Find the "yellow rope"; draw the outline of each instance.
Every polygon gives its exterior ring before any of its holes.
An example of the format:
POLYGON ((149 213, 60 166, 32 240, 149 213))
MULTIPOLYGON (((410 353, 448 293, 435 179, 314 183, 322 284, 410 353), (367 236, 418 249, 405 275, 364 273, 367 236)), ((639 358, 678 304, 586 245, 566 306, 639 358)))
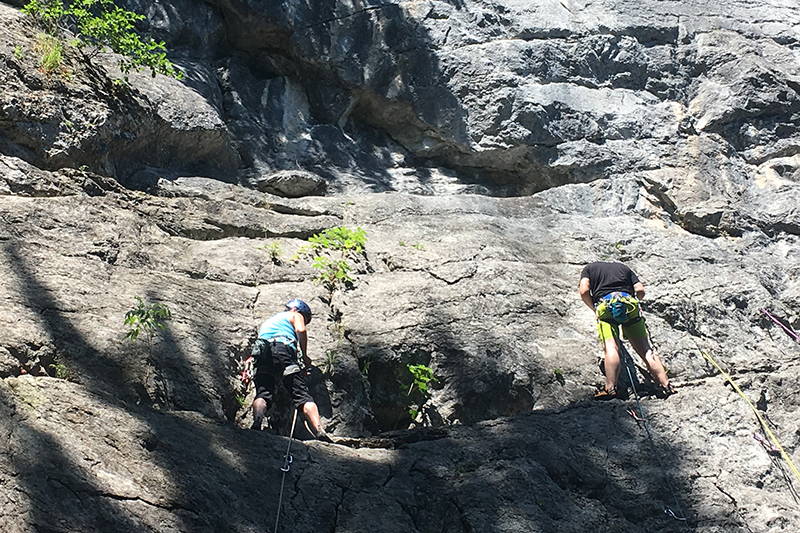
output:
POLYGON ((753 403, 743 392, 728 373, 724 371, 716 361, 707 353, 701 350, 700 352, 722 375, 732 386, 734 389, 748 404, 775 447, 780 451, 781 456, 787 464, 796 477, 800 482, 800 473, 791 458, 782 446, 778 439, 769 428, 766 422, 753 403))

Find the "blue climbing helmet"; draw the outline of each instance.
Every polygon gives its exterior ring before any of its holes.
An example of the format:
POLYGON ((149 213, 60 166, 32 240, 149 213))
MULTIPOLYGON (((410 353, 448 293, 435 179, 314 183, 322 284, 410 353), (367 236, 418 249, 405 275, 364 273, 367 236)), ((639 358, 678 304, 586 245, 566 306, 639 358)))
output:
POLYGON ((312 312, 310 306, 300 299, 296 298, 286 303, 285 306, 287 311, 293 309, 299 312, 304 318, 307 325, 312 319, 312 312))

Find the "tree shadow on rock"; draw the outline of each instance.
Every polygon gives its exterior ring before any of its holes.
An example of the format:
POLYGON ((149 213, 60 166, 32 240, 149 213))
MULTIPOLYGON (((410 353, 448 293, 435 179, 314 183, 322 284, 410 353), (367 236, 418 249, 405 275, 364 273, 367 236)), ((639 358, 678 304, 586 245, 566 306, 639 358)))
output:
MULTIPOLYGON (((170 510, 175 529, 185 531, 207 530, 228 531, 229 518, 216 512, 239 494, 228 490, 223 498, 215 481, 197 478, 203 473, 211 477, 222 471, 224 476, 237 445, 220 448, 205 428, 214 427, 207 419, 191 428, 177 416, 152 412, 144 406, 138 408, 121 385, 135 379, 129 369, 94 347, 68 315, 61 311, 61 304, 54 291, 39 279, 35 270, 21 254, 14 243, 6 243, 4 250, 11 261, 21 296, 31 309, 37 310, 49 337, 63 355, 65 363, 78 373, 81 386, 90 394, 100 411, 123 412, 142 428, 141 446, 151 452, 146 459, 156 465, 169 490, 167 498, 179 503, 161 508, 170 510), (191 453, 185 453, 184 447, 190 434, 191 453)), ((56 436, 27 425, 22 421, 12 421, 18 435, 26 438, 26 447, 41 455, 36 467, 20 462, 13 465, 17 471, 30 471, 30 475, 18 476, 22 492, 32 508, 31 515, 41 531, 79 530, 84 531, 105 531, 113 529, 136 531, 147 529, 136 516, 144 516, 140 510, 125 510, 123 504, 129 502, 144 505, 140 498, 106 490, 98 485, 95 470, 78 465, 56 440, 56 436), (56 474, 60 472, 69 480, 59 484, 56 474)), ((167 328, 165 344, 171 349, 165 377, 181 389, 174 407, 214 412, 216 399, 204 397, 201 383, 174 333, 167 328), (183 404, 183 399, 196 397, 200 403, 183 404)), ((57 388, 67 383, 49 378, 26 378, 58 384, 51 394, 45 386, 36 401, 59 413, 78 408, 58 393, 57 388)), ((252 479, 249 473, 260 470, 258 464, 248 464, 248 457, 255 454, 240 449, 245 466, 240 475, 252 479)), ((53 427, 61 443, 64 435, 53 427)), ((78 427, 74 431, 68 439, 80 434, 78 427)), ((250 487, 252 495, 258 493, 257 487, 250 487)), ((218 375, 217 387, 224 379, 218 375)), ((5 398, 7 404, 19 403, 5 398)))
MULTIPOLYGON (((686 531, 693 524, 674 520, 664 513, 668 507, 678 514, 690 507, 683 485, 677 484, 679 491, 676 502, 665 484, 664 474, 673 478, 682 452, 664 444, 655 451, 649 450, 640 431, 621 405, 582 407, 560 412, 543 412, 468 426, 447 428, 445 439, 402 445, 392 467, 397 478, 403 472, 412 479, 406 481, 419 489, 406 495, 404 505, 419 531, 588 531, 607 532, 686 531), (663 472, 652 453, 660 454, 663 472)), ((396 497, 390 489, 386 498, 396 497)))

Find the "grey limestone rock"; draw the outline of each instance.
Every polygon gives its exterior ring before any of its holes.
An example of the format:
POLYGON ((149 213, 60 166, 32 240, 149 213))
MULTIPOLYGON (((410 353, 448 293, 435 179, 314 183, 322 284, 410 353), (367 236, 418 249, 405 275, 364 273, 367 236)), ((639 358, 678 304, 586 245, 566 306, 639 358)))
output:
POLYGON ((313 173, 305 171, 291 171, 287 170, 274 173, 267 176, 260 177, 256 179, 256 188, 261 191, 289 198, 295 198, 323 193, 326 188, 326 183, 323 178, 313 173))
MULTIPOLYGON (((797 237, 783 231, 714 237, 688 232, 651 201, 640 179, 627 179, 557 187, 530 197, 371 195, 360 197, 282 199, 201 177, 159 182, 159 196, 124 190, 42 197, 25 190, 1 197, 0 216, 10 232, 3 236, 3 353, 14 354, 5 376, 16 376, 22 366, 61 361, 76 383, 45 377, 5 378, 6 432, 14 426, 13 449, 50 449, 50 459, 31 470, 25 453, 4 454, 4 471, 19 490, 10 502, 28 510, 29 524, 49 523, 39 502, 50 489, 30 473, 63 470, 62 490, 114 495, 81 514, 63 497, 51 515, 79 530, 110 522, 134 530, 161 524, 166 530, 183 531, 229 523, 229 516, 214 511, 215 492, 189 490, 193 486, 223 486, 256 498, 252 470, 277 469, 281 452, 271 459, 258 449, 280 450, 285 441, 263 434, 241 433, 247 414, 236 401, 236 362, 246 355, 257 323, 291 297, 302 294, 316 311, 310 330, 311 358, 325 372, 311 382, 329 431, 349 446, 299 445, 291 490, 319 495, 314 514, 289 504, 284 518, 310 530, 334 526, 361 532, 374 505, 388 510, 386 527, 424 521, 433 529, 517 531, 538 530, 683 530, 684 525, 665 517, 662 505, 689 516, 689 528, 699 531, 767 530, 798 521, 779 468, 753 437, 758 428, 741 399, 724 386, 699 353, 707 350, 736 371, 736 379, 751 395, 765 391, 769 416, 790 451, 796 446, 793 381, 795 377, 793 345, 757 311, 766 306, 798 326, 797 237), (590 406, 587 400, 599 379, 591 313, 576 299, 575 286, 582 264, 597 258, 628 261, 649 287, 645 310, 654 339, 680 392, 665 402, 644 399, 657 439, 655 452, 620 403, 590 406), (353 288, 332 293, 313 283, 309 261, 292 262, 288 257, 314 232, 343 223, 368 230, 367 252, 355 265, 353 288), (124 343, 122 318, 137 296, 169 304, 174 316, 152 346, 124 343), (429 364, 438 379, 422 417, 430 432, 391 433, 414 425, 407 411, 407 364, 429 364), (258 247, 277 241, 283 250, 277 263, 258 247), (72 456, 99 460, 91 470, 76 465, 72 456), (206 442, 225 442, 218 449, 190 444, 200 436, 206 442), (135 475, 118 469, 131 464, 150 465, 135 475), (363 488, 350 494, 340 479, 350 479, 363 488), (28 413, 26 405, 49 412, 49 418, 28 413), (231 471, 229 460, 248 463, 231 471), (677 487, 677 504, 666 485, 677 487)), ((274 517, 272 503, 251 512, 247 500, 235 499, 242 527, 257 529, 274 517)), ((288 432, 287 399, 282 396, 272 417, 275 428, 288 432)), ((41 170, 57 186, 70 187, 67 179, 41 170)), ((270 484, 268 502, 276 498, 276 484, 270 484)), ((3 176, 7 182, 23 178, 12 172, 3 176)))
MULTIPOLYGON (((798 530, 800 522, 789 469, 763 440, 755 415, 702 354, 712 354, 733 376, 798 464, 798 346, 760 311, 767 307, 789 326, 800 330, 800 213, 798 209, 798 6, 787 0, 736 2, 611 0, 334 2, 133 0, 125 4, 148 13, 147 29, 168 42, 185 81, 136 74, 129 89, 114 88, 112 55, 100 55, 92 68, 67 52, 68 77, 48 77, 36 69, 35 30, 10 4, 0 2, 0 430, 0 526, 9 531, 264 531, 274 524, 286 438, 247 430, 252 389, 243 391, 236 377, 261 321, 298 295, 311 304, 315 319, 309 326, 310 388, 336 445, 293 441, 294 465, 287 475, 281 521, 297 531, 480 532, 625 531, 769 532, 798 530), (581 267, 594 259, 629 263, 648 287, 643 308, 652 339, 679 390, 678 396, 591 404, 589 398, 601 380, 593 314, 575 294, 581 267), (351 280, 330 289, 306 248, 309 236, 336 226, 366 229, 365 252, 349 256, 351 280), (173 316, 150 340, 126 341, 124 318, 138 298, 167 305, 173 316), (437 376, 422 410, 410 394, 410 364, 427 364, 437 376), (651 421, 653 443, 628 410, 651 421)), ((290 400, 281 392, 270 416, 274 432, 289 434, 290 400)))

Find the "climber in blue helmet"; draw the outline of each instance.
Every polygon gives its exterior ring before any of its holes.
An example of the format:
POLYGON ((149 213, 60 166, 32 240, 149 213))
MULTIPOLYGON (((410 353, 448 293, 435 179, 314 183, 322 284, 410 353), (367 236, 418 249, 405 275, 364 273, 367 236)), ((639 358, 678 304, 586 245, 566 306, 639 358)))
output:
POLYGON ((302 409, 310 426, 309 429, 317 439, 332 442, 322 427, 318 409, 307 387, 298 357, 300 355, 305 366, 311 366, 311 360, 307 354, 307 337, 306 326, 311 322, 312 314, 310 307, 301 299, 293 299, 285 304, 285 311, 276 314, 264 321, 259 327, 257 339, 252 350, 252 355, 255 361, 256 371, 253 379, 256 389, 256 396, 253 402, 253 423, 251 428, 260 430, 267 411, 273 400, 278 381, 282 380, 291 395, 293 405, 298 409, 302 409))

